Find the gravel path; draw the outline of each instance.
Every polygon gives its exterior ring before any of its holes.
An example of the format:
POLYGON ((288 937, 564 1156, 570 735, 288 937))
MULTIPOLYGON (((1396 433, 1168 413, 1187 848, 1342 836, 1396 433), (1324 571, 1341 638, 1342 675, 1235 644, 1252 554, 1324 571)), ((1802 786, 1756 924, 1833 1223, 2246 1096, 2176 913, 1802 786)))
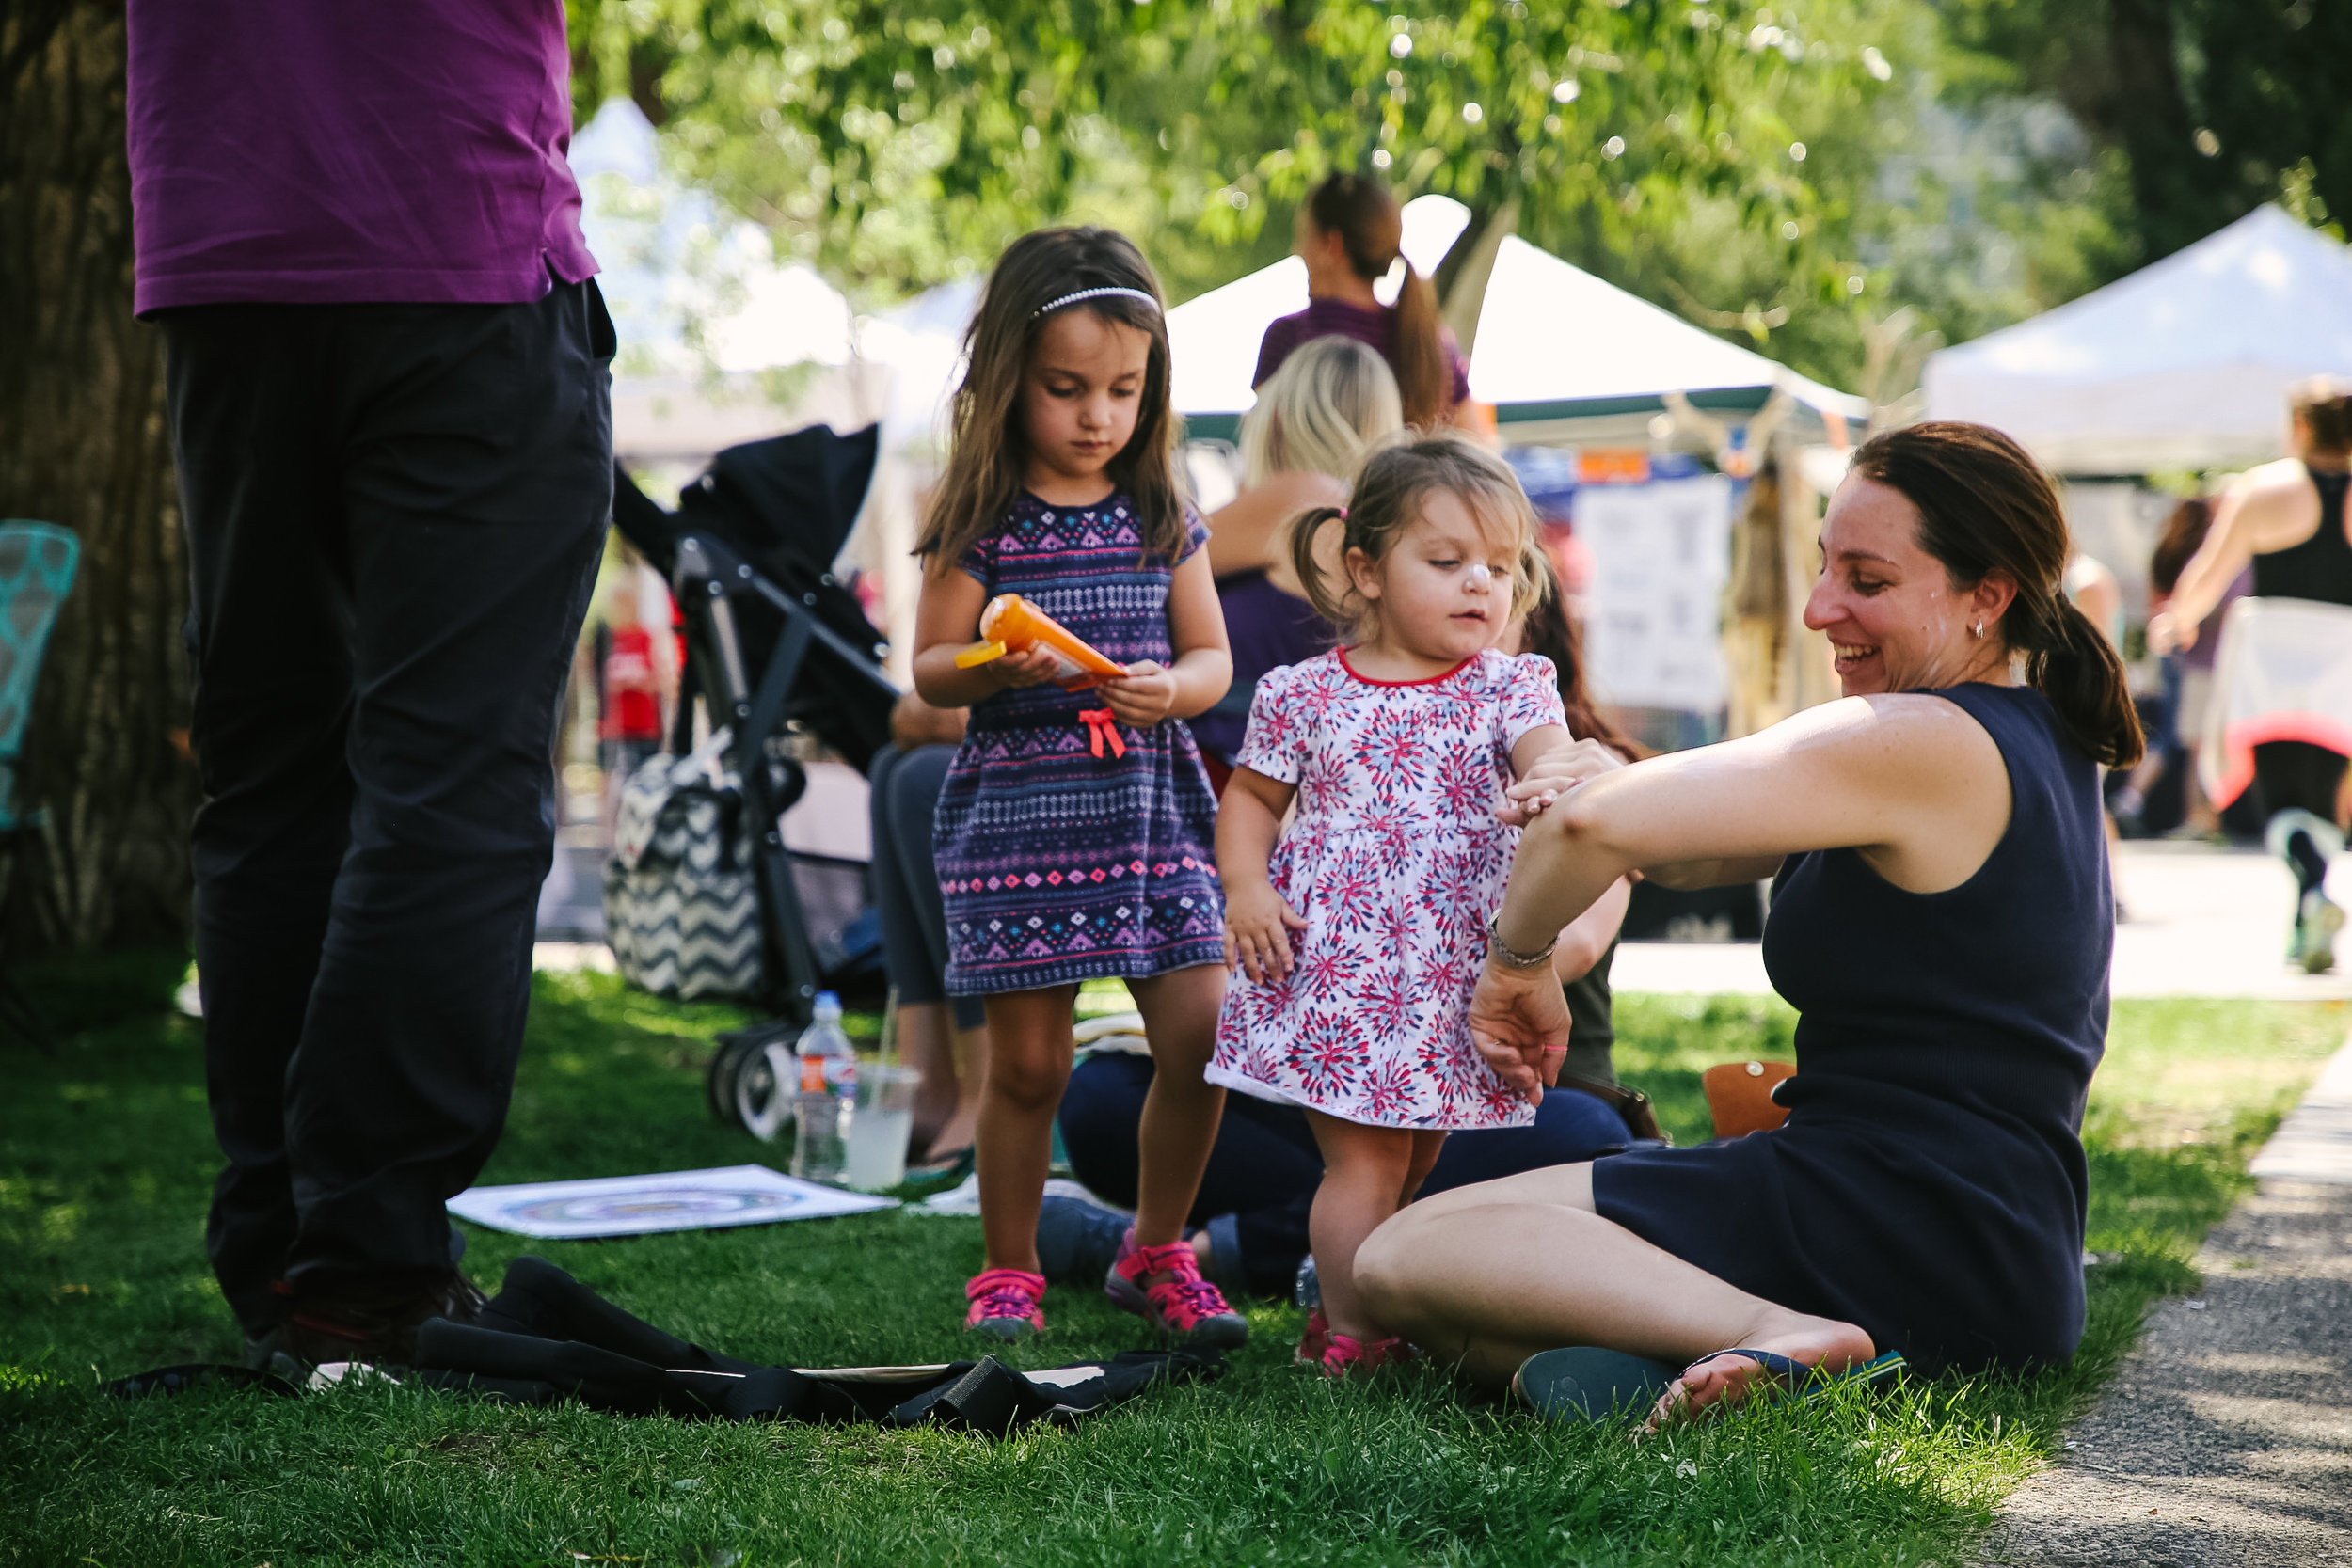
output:
POLYGON ((2150 1565, 2153 1568, 2308 1568, 2352 1563, 2352 1046, 2345 1048, 2255 1165, 2263 1187, 2210 1235, 2198 1262, 2207 1280, 2201 1298, 2163 1303, 2143 1339, 2092 1413, 2074 1429, 2064 1462, 2024 1485, 2007 1503, 1983 1561, 1996 1564, 2150 1565))

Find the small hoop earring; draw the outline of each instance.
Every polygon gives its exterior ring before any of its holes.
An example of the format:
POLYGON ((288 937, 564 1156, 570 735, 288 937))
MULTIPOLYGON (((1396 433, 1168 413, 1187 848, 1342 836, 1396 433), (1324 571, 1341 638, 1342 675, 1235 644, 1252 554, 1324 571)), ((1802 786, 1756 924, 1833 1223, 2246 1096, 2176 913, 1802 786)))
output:
POLYGON ((1981 640, 1984 635, 1984 628, 1983 624, 1980 619, 1973 626, 1972 634, 1976 639, 1981 640))

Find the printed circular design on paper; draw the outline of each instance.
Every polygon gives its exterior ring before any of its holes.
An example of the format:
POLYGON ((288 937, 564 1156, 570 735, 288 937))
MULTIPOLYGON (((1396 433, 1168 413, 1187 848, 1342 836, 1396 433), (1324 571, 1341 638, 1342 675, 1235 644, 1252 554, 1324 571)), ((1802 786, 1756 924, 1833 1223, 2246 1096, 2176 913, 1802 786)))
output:
POLYGON ((780 1217, 807 1201, 803 1195, 787 1192, 680 1187, 672 1189, 642 1189, 625 1194, 550 1198, 507 1205, 501 1212, 514 1221, 548 1225, 640 1225, 649 1221, 678 1220, 705 1224, 722 1221, 780 1217))

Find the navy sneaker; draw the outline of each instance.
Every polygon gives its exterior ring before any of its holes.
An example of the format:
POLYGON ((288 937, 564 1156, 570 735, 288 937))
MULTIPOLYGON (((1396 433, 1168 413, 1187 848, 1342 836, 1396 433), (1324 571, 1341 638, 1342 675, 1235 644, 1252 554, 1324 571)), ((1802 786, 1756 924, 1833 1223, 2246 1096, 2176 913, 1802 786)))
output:
POLYGON ((1048 1281, 1090 1283, 1104 1278, 1117 1259, 1130 1219, 1120 1212, 1074 1196, 1048 1193, 1041 1201, 1035 1243, 1041 1271, 1048 1281))

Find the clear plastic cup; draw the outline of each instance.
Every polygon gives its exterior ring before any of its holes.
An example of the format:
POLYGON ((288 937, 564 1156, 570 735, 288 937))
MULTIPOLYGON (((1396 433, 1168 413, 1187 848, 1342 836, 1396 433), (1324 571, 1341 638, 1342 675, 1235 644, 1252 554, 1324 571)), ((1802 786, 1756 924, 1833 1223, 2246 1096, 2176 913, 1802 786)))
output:
POLYGON ((916 1092, 923 1077, 917 1069, 894 1064, 861 1068, 853 1110, 848 1118, 846 1162, 842 1180, 845 1186, 865 1191, 884 1191, 904 1180, 916 1092))

